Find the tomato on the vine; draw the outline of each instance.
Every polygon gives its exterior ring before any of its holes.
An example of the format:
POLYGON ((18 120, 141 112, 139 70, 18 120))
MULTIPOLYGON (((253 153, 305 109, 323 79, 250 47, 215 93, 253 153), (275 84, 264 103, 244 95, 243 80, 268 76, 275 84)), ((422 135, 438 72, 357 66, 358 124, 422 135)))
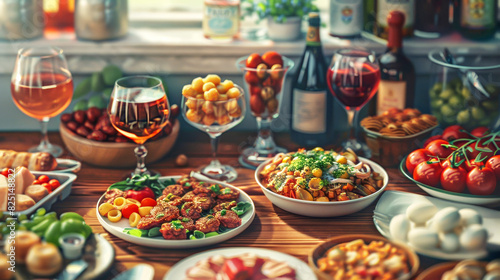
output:
POLYGON ((449 142, 441 139, 436 139, 438 140, 434 140, 424 147, 426 149, 432 153, 440 158, 447 158, 455 149, 450 147, 446 147, 442 145, 449 145, 449 142))
POLYGON ((424 142, 423 148, 424 147, 425 147, 431 142, 435 140, 442 139, 442 135, 435 135, 430 137, 424 142))
POLYGON ((440 182, 441 172, 442 174, 442 169, 441 165, 438 161, 433 160, 429 161, 425 161, 418 164, 413 173, 413 178, 417 181, 430 186, 438 186, 440 182))
POLYGON ((492 169, 486 167, 480 168, 482 167, 476 167, 468 173, 466 181, 466 185, 470 193, 476 195, 491 195, 495 191, 496 185, 497 180, 495 174, 492 169))
POLYGON ((442 188, 448 191, 460 193, 464 191, 466 184, 467 175, 467 171, 461 167, 454 168, 450 167, 446 167, 441 174, 440 181, 442 188))
POLYGON ((444 129, 444 130, 442 134, 442 139, 447 140, 445 141, 450 141, 458 139, 465 139, 469 138, 469 136, 465 131, 465 130, 462 126, 458 125, 451 125, 444 129))
POLYGON ((424 161, 428 161, 432 158, 430 157, 435 155, 429 151, 425 149, 417 149, 409 154, 406 160, 405 164, 407 169, 410 174, 413 174, 414 169, 415 169, 418 164, 424 161))
POLYGON ((481 127, 477 127, 470 132, 470 134, 476 137, 482 137, 490 133, 490 132, 489 128, 484 126, 479 126, 481 127))
POLYGON ((487 160, 486 165, 488 168, 492 169, 495 174, 498 183, 499 181, 500 183, 500 155, 496 155, 487 160))
POLYGON ((474 158, 473 160, 465 161, 465 169, 469 172, 475 168, 476 167, 484 167, 484 162, 476 162, 474 158))

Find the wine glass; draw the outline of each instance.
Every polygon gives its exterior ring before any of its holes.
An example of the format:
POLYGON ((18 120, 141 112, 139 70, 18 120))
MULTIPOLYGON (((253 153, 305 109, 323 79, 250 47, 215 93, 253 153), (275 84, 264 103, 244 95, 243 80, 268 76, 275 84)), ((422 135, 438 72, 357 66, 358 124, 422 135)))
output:
POLYGON ((41 125, 41 141, 39 145, 28 149, 29 152, 47 152, 56 157, 60 156, 63 150, 60 146, 54 145, 49 142, 47 134, 47 127, 49 119, 59 114, 67 108, 71 101, 73 93, 73 85, 72 76, 68 68, 67 62, 61 49, 53 47, 34 47, 19 50, 11 80, 11 94, 15 104, 23 113, 31 117, 39 120, 41 125))
POLYGON ((213 101, 208 101, 195 97, 191 97, 183 95, 182 100, 182 114, 185 120, 193 126, 200 130, 205 132, 210 136, 211 142, 212 154, 213 158, 210 164, 201 168, 201 173, 210 178, 229 182, 237 179, 237 172, 232 166, 221 164, 217 159, 218 137, 224 132, 232 128, 241 122, 245 116, 246 108, 246 102, 243 89, 235 84, 234 88, 238 89, 240 94, 236 97, 223 100, 213 101))
POLYGON ((254 68, 246 67, 246 61, 248 57, 245 56, 237 59, 236 66, 244 73, 245 87, 249 95, 249 102, 252 115, 256 118, 258 131, 258 135, 252 146, 244 149, 239 159, 240 164, 246 167, 254 169, 262 163, 273 157, 277 154, 286 152, 286 149, 276 145, 273 138, 271 128, 272 121, 279 116, 280 106, 282 102, 282 92, 284 81, 289 70, 293 68, 294 62, 289 58, 282 56, 283 64, 278 68, 263 69, 258 67, 254 68))
POLYGON ((367 157, 371 157, 371 151, 366 144, 359 140, 357 136, 356 129, 358 122, 358 115, 359 111, 374 95, 378 88, 380 80, 380 71, 373 52, 361 49, 341 49, 336 52, 332 58, 332 62, 327 72, 327 84, 332 94, 340 101, 347 111, 348 120, 350 131, 350 135, 348 140, 342 143, 344 149, 350 148, 359 155, 367 157))
POLYGON ((129 76, 116 80, 107 110, 109 115, 110 121, 113 126, 118 131, 126 137, 132 140, 138 145, 134 150, 137 161, 137 165, 132 175, 141 175, 155 173, 146 169, 145 163, 145 159, 148 152, 144 144, 149 139, 158 134, 164 127, 169 119, 170 109, 168 100, 166 96, 162 82, 159 78, 148 76, 129 76))

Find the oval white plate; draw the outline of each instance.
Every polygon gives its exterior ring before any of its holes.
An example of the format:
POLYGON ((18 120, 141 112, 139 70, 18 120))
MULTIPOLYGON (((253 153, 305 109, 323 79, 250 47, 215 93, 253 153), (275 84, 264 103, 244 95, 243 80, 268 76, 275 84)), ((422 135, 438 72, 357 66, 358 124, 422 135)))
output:
POLYGON ((374 171, 379 173, 384 178, 384 185, 376 192, 370 195, 357 199, 345 201, 333 201, 327 202, 309 201, 287 197, 276 193, 266 188, 260 181, 260 173, 266 165, 273 161, 271 159, 261 164, 256 170, 254 176, 256 181, 261 188, 264 194, 273 204, 282 209, 289 212, 300 215, 314 217, 329 217, 342 216, 354 213, 360 211, 369 205, 384 191, 388 184, 389 178, 384 168, 372 161, 365 158, 359 157, 360 161, 369 164, 374 171))
MULTIPOLYGON (((393 240, 389 230, 390 219, 399 214, 405 213, 408 206, 417 201, 429 201, 439 209, 451 206, 458 209, 469 208, 478 212, 483 218, 483 226, 487 229, 489 236, 487 245, 487 249, 493 251, 500 251, 500 211, 496 211, 491 209, 477 206, 452 202, 428 196, 424 196, 407 192, 393 191, 386 191, 380 198, 374 211, 374 223, 378 231, 386 238, 393 240), (382 214, 377 216, 376 212, 382 214)), ((412 246, 407 243, 407 245, 413 248, 417 253, 431 257, 448 260, 475 259, 486 257, 489 251, 485 250, 471 252, 467 251, 460 251, 452 253, 447 253, 440 250, 426 250, 412 246)))
POLYGON ((252 253, 257 255, 257 256, 269 258, 274 260, 287 262, 291 267, 295 269, 298 280, 317 280, 317 277, 308 265, 299 259, 290 255, 276 251, 266 249, 250 247, 232 247, 228 248, 223 248, 210 250, 198 253, 185 258, 174 265, 167 273, 162 280, 180 280, 185 279, 186 271, 193 266, 199 261, 203 260, 215 255, 222 255, 228 257, 240 255, 244 253, 252 253))
POLYGON ((56 158, 56 161, 58 164, 55 170, 51 171, 54 172, 67 173, 71 172, 76 173, 81 170, 81 162, 75 160, 69 159, 56 158))
MULTIPOLYGON (((99 221, 104 228, 112 234, 119 238, 132 243, 144 246, 159 248, 194 248, 206 246, 218 243, 232 238, 244 231, 249 226, 253 220, 255 215, 255 207, 253 202, 247 194, 241 190, 229 184, 222 182, 216 182, 224 187, 228 187, 240 191, 238 202, 243 201, 251 204, 251 209, 241 216, 242 222, 240 226, 215 236, 203 239, 189 240, 167 240, 160 236, 152 238, 148 237, 137 237, 123 232, 123 229, 130 228, 128 219, 123 219, 117 223, 109 222, 108 218, 102 217, 99 213, 98 208, 104 198, 104 194, 98 201, 96 207, 96 214, 99 221)), ((177 180, 182 176, 166 176, 159 178, 164 180, 171 179, 177 180)))

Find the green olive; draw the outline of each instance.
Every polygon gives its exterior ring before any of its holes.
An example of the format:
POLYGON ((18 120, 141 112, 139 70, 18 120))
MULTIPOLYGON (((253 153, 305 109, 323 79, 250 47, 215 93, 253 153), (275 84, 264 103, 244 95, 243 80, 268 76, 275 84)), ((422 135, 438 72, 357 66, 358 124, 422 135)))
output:
POLYGON ((432 89, 433 91, 437 92, 441 92, 443 88, 443 83, 439 82, 438 82, 436 83, 435 83, 432 89))
POLYGON ((486 118, 486 114, 484 110, 478 107, 472 107, 471 110, 471 114, 473 119, 477 120, 481 120, 485 118, 486 118))
POLYGON ((465 87, 461 90, 462 97, 467 100, 471 98, 471 93, 469 89, 465 87))
POLYGON ((453 109, 450 105, 446 104, 444 104, 441 108, 441 113, 444 117, 451 116, 455 115, 455 110, 453 110, 453 109))
POLYGON ((497 111, 499 109, 499 105, 498 101, 488 100, 481 102, 481 106, 487 110, 492 111, 497 111))
POLYGON ((433 102, 431 102, 431 107, 434 109, 438 109, 445 104, 443 100, 441 99, 439 99, 433 102))
POLYGON ((448 99, 454 95, 454 91, 451 89, 446 89, 444 90, 439 94, 439 98, 444 99, 448 99))
POLYGON ((448 100, 448 104, 455 109, 461 109, 463 106, 463 101, 461 96, 459 95, 454 95, 448 100))
POLYGON ((439 93, 440 95, 441 90, 436 90, 432 89, 429 91, 429 95, 431 99, 431 100, 435 100, 439 98, 439 93))
POLYGON ((459 112, 458 111, 457 118, 457 122, 462 125, 467 123, 470 119, 470 114, 468 110, 466 109, 459 112))
POLYGON ((500 88, 492 84, 490 84, 485 86, 486 91, 491 94, 492 97, 496 97, 498 96, 500 92, 500 88))

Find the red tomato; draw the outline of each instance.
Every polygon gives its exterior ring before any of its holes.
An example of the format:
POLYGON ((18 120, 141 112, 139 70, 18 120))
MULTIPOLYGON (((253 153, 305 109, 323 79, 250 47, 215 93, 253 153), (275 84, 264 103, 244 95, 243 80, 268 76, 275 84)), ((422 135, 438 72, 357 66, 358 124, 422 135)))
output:
POLYGON ((484 163, 482 162, 477 162, 473 159, 474 160, 466 161, 464 162, 465 166, 465 169, 469 172, 476 167, 484 167, 484 163))
POLYGON ((496 150, 493 143, 488 144, 490 145, 485 146, 484 143, 486 140, 487 139, 481 140, 480 139, 479 143, 472 143, 468 145, 467 150, 467 157, 470 159, 475 159, 480 152, 481 152, 481 158, 484 158, 485 156, 490 157, 494 155, 494 151, 496 150), (476 148, 476 144, 479 149, 488 149, 491 151, 489 152, 481 151, 477 149, 476 148), (472 152, 468 150, 471 148, 472 152))
POLYGON ((278 53, 274 51, 268 51, 262 55, 262 60, 266 63, 269 68, 270 69, 273 65, 278 64, 282 66, 283 66, 283 61, 282 56, 278 53))
POLYGON ((497 182, 500 182, 500 155, 496 155, 487 160, 486 165, 486 167, 490 168, 494 172, 496 176, 497 182))
POLYGON ((488 127, 481 126, 476 128, 471 131, 471 135, 472 135, 479 138, 480 137, 484 136, 490 133, 490 131, 488 127))
POLYGON ((481 167, 476 167, 468 173, 466 183, 468 189, 471 194, 478 195, 491 195, 495 191, 496 185, 497 179, 496 181, 495 173, 490 168, 486 167, 480 168, 481 167))
POLYGON ((135 212, 135 213, 139 213, 139 207, 135 204, 127 204, 122 210, 122 216, 125 218, 129 218, 131 214, 135 212))
POLYGON ((40 185, 41 184, 38 180, 34 180, 32 184, 33 185, 40 185))
POLYGON ((424 143, 423 147, 427 146, 429 143, 433 141, 438 139, 442 139, 442 135, 436 135, 429 137, 424 143))
POLYGON ((439 185, 441 176, 442 170, 441 164, 436 161, 429 162, 425 161, 417 165, 413 173, 413 178, 417 181, 427 185, 435 187, 439 185))
POLYGON ((443 159, 448 157, 455 149, 451 148, 447 148, 442 145, 448 145, 449 143, 450 142, 440 139, 436 140, 432 140, 429 144, 425 146, 425 150, 426 149, 438 157, 443 159))
POLYGON ((453 192, 461 193, 465 190, 467 175, 467 171, 461 167, 456 168, 448 167, 442 170, 444 171, 441 174, 440 181, 441 185, 445 190, 453 192))
POLYGON ((445 141, 450 141, 458 139, 467 139, 471 137, 466 133, 464 128, 459 125, 452 125, 450 126, 449 126, 445 129, 444 130, 442 134, 442 139, 447 140, 445 141))
POLYGON ((257 53, 251 53, 246 60, 246 67, 249 68, 257 68, 257 66, 263 62, 262 57, 257 53))
POLYGON ((48 183, 50 179, 49 178, 47 175, 41 175, 38 177, 38 181, 42 184, 44 183, 48 183))
POLYGON ((153 206, 153 207, 157 205, 157 204, 156 200, 155 200, 151 198, 144 198, 141 202, 141 207, 149 206, 153 206))
POLYGON ((2 169, 2 170, 0 174, 6 177, 8 177, 9 173, 11 173, 9 168, 6 168, 2 169))
POLYGON ((53 191, 49 183, 42 183, 41 185, 48 190, 49 194, 50 193, 53 191))
POLYGON ((416 166, 420 163, 424 161, 428 161, 431 157, 435 155, 431 153, 431 152, 425 149, 417 149, 408 155, 408 156, 405 163, 407 169, 410 174, 413 174, 413 172, 416 166))
POLYGON ((48 183, 51 187, 52 190, 54 190, 60 186, 60 182, 56 179, 51 179, 48 183))
POLYGON ((262 114, 265 110, 265 105, 260 95, 254 95, 250 97, 250 105, 251 109, 254 114, 258 115, 262 114))
POLYGON ((261 93, 261 87, 259 86, 254 86, 250 85, 249 88, 250 86, 250 92, 251 96, 256 95, 260 95, 261 93))
POLYGON ((258 85, 259 83, 259 79, 257 75, 256 76, 256 72, 252 71, 247 71, 245 74, 245 80, 248 84, 253 85, 258 85))

